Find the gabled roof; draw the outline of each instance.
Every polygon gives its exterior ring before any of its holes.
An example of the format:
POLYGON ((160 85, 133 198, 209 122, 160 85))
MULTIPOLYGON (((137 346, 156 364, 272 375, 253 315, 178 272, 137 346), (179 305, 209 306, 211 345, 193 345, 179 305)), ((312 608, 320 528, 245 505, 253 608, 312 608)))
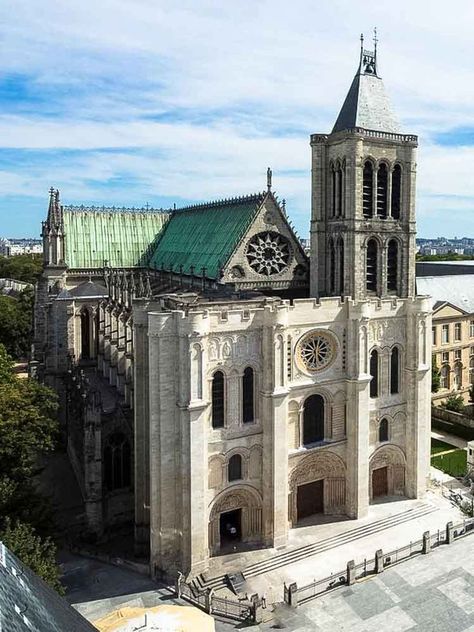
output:
POLYGON ((65 240, 65 253, 66 263, 69 268, 102 268, 105 264, 111 267, 125 268, 147 265, 149 256, 155 241, 169 217, 169 213, 157 210, 128 209, 63 206, 63 217, 65 240))
POLYGON ((383 132, 400 133, 399 124, 393 112, 383 83, 377 72, 377 51, 369 51, 361 48, 360 64, 333 129, 332 133, 356 127, 371 130, 383 132))
POLYGON ((25 565, 0 542, 0 606, 1 620, 9 632, 23 632, 27 630, 32 630, 54 632, 93 632, 97 630, 38 576, 25 565))
POLYGON ((151 268, 169 270, 201 276, 205 267, 205 277, 213 279, 219 278, 220 272, 237 246, 264 201, 266 193, 259 193, 253 195, 197 205, 174 211, 157 243, 149 264, 151 268))
POLYGON ((463 309, 458 306, 451 303, 447 301, 436 301, 436 302, 433 306, 433 313, 436 313, 447 307, 452 309, 456 311, 458 314, 463 315, 468 315, 466 314, 470 313, 463 309))

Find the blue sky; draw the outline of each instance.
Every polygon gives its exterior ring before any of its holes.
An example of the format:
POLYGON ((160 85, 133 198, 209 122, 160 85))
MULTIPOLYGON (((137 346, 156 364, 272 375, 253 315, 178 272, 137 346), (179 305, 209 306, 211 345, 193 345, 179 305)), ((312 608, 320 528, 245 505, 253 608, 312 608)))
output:
POLYGON ((60 1, 2 0, 0 12, 0 236, 39 236, 50 185, 60 189, 63 203, 165 206, 249 193, 265 188, 267 165, 274 170, 274 187, 302 237, 308 234, 310 211, 310 133, 330 131, 349 86, 358 63, 359 33, 364 31, 370 44, 372 26, 377 25, 379 36, 379 67, 404 131, 420 135, 418 167, 418 236, 474 236, 474 83, 472 79, 474 4, 465 0, 457 0, 455 7, 439 0, 357 3, 346 0, 321 1, 241 0, 237 2, 194 0, 80 0, 60 1))

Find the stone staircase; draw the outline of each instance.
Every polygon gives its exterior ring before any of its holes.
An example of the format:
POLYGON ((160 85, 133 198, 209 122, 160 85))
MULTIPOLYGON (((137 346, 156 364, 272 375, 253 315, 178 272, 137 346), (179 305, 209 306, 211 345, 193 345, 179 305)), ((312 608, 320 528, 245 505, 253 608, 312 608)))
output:
MULTIPOLYGON (((425 503, 417 507, 347 531, 338 535, 320 540, 314 543, 277 554, 250 565, 240 571, 245 579, 257 576, 300 561, 304 559, 339 546, 361 539, 379 532, 419 518, 438 510, 434 506, 425 503)), ((226 574, 206 579, 202 573, 192 579, 191 583, 197 590, 219 589, 227 586, 226 574)))

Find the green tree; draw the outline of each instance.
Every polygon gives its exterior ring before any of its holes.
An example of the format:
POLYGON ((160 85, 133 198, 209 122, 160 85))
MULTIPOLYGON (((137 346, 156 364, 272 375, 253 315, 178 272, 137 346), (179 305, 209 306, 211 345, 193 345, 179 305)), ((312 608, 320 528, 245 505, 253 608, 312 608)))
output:
POLYGON ((441 405, 441 407, 454 412, 461 413, 465 412, 465 406, 464 401, 461 395, 450 394, 447 398, 441 405))
POLYGON ((53 449, 58 428, 56 419, 57 397, 53 391, 31 379, 20 379, 13 373, 13 363, 4 346, 0 344, 0 539, 24 562, 54 587, 59 587, 57 570, 55 560, 55 545, 47 535, 52 525, 50 505, 36 490, 31 480, 40 457, 53 449))
POLYGON ((33 288, 27 288, 17 297, 0 295, 0 343, 5 346, 9 354, 16 358, 22 358, 27 357, 31 346, 32 336, 33 306, 34 298, 33 288))
POLYGON ((59 569, 56 562, 56 547, 51 538, 41 538, 32 526, 21 522, 17 520, 13 521, 8 518, 5 521, 5 526, 0 535, 2 540, 7 547, 27 566, 61 594, 64 594, 64 590, 59 580, 59 569))
POLYGON ((435 357, 433 355, 432 364, 431 387, 431 393, 435 393, 439 391, 441 383, 441 377, 440 370, 437 365, 435 357))
POLYGON ((23 254, 9 257, 0 256, 0 278, 9 278, 34 284, 41 273, 43 260, 42 255, 23 254))
POLYGON ((471 384, 470 388, 469 389, 469 402, 472 404, 474 404, 474 384, 471 384))

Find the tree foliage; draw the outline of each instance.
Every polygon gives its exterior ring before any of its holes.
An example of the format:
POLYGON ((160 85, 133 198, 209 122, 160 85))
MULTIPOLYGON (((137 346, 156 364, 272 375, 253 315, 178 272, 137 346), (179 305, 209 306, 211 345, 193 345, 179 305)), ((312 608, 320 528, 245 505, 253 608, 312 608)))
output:
POLYGON ((2 540, 7 547, 27 566, 61 594, 64 594, 64 590, 59 580, 59 571, 56 561, 56 547, 50 537, 41 538, 30 524, 26 524, 18 520, 12 521, 9 517, 5 521, 5 527, 2 533, 2 540))
POLYGON ((9 278, 34 284, 41 273, 43 260, 42 255, 23 254, 9 257, 0 256, 0 278, 9 278))
POLYGON ((442 402, 441 407, 454 412, 461 413, 465 412, 465 406, 464 401, 461 395, 450 394, 444 402, 442 402))
POLYGON ((426 254, 421 254, 417 253, 416 258, 417 261, 457 261, 472 260, 474 259, 474 255, 470 255, 460 254, 451 251, 447 253, 430 255, 426 254))
POLYGON ((31 379, 20 379, 13 373, 13 363, 4 346, 0 344, 0 539, 24 562, 54 587, 59 587, 54 544, 46 534, 51 528, 51 513, 49 503, 35 489, 31 480, 41 456, 53 449, 57 432, 57 423, 55 418, 57 407, 57 398, 53 391, 31 379))
POLYGON ((26 288, 16 297, 0 295, 0 343, 5 346, 9 354, 16 358, 23 358, 27 357, 30 349, 32 340, 34 292, 32 288, 26 288))
POLYGON ((441 384, 441 377, 440 370, 436 363, 435 357, 433 357, 432 362, 431 388, 431 393, 435 393, 439 391, 441 384))

